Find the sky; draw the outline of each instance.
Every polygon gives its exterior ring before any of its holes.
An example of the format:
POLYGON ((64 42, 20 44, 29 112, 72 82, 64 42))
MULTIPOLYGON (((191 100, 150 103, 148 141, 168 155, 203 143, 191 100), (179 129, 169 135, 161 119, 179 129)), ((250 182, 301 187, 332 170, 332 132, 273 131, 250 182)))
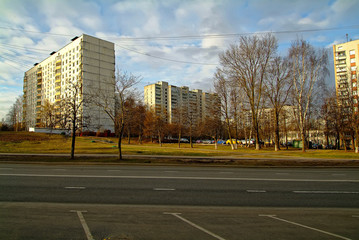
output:
MULTIPOLYGON (((292 41, 298 38, 303 38, 316 47, 331 50, 333 44, 346 42, 346 33, 349 39, 359 39, 359 0, 205 0, 4 0, 0 0, 0 120, 5 117, 10 107, 18 96, 22 94, 24 73, 32 67, 34 63, 40 62, 49 56, 52 51, 57 51, 70 42, 73 37, 86 34, 110 41, 115 43, 116 68, 142 77, 142 81, 135 87, 143 93, 143 86, 160 81, 166 81, 175 86, 187 86, 191 89, 213 90, 213 74, 218 64, 219 54, 226 50, 229 45, 238 42, 239 36, 271 32, 278 38, 278 55, 286 55, 292 41)), ((334 86, 333 74, 327 80, 328 84, 334 86)), ((333 66, 333 60, 329 63, 333 66)))

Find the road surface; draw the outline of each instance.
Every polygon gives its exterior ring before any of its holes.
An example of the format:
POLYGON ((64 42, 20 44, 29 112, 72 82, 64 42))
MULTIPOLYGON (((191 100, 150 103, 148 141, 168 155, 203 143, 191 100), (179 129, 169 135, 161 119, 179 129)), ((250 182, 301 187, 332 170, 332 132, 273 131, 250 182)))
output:
POLYGON ((228 168, 206 167, 111 166, 33 165, 23 164, 0 164, 0 239, 103 239, 110 236, 125 239, 289 239, 320 239, 357 239, 359 235, 358 225, 359 221, 359 169, 355 168, 228 168))

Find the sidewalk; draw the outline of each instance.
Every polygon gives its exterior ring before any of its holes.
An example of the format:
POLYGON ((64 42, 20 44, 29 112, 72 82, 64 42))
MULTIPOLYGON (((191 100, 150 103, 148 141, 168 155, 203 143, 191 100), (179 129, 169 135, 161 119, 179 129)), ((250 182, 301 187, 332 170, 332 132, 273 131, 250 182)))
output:
POLYGON ((70 160, 70 154, 57 154, 35 153, 0 153, 0 162, 19 162, 24 163, 29 162, 49 162, 66 163, 77 162, 90 163, 133 164, 135 163, 140 164, 170 164, 168 165, 178 164, 182 165, 189 164, 210 165, 212 164, 217 165, 236 166, 304 166, 343 167, 341 166, 352 167, 359 167, 359 159, 325 159, 313 158, 280 156, 262 157, 252 157, 248 154, 241 156, 184 156, 162 155, 123 155, 123 161, 117 161, 118 154, 75 154, 75 160, 70 160), (68 159, 46 159, 46 157, 52 158, 65 157, 68 159), (26 157, 21 159, 15 159, 18 157, 26 157), (108 161, 105 159, 112 159, 108 161))

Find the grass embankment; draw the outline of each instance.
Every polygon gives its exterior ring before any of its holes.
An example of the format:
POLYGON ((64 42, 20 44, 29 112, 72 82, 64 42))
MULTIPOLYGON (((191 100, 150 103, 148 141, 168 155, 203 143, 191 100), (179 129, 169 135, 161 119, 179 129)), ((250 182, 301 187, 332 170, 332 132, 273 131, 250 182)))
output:
MULTIPOLYGON (((232 151, 230 146, 223 145, 219 145, 217 150, 214 149, 214 145, 194 144, 194 148, 190 148, 190 144, 181 144, 181 148, 178 148, 178 144, 164 144, 161 148, 159 144, 145 143, 141 145, 131 139, 132 144, 128 144, 124 139, 122 147, 123 155, 131 155, 134 157, 126 157, 125 162, 138 163, 203 163, 226 164, 244 164, 265 165, 313 165, 312 159, 317 159, 316 163, 322 164, 329 161, 335 165, 344 159, 350 165, 359 165, 358 160, 359 156, 353 152, 348 152, 333 150, 308 150, 304 154, 298 149, 283 150, 276 152, 271 148, 267 148, 257 151, 252 148, 244 148, 240 147, 236 150, 232 151), (140 158, 145 155, 160 155, 164 157, 161 158, 140 158), (176 159, 170 159, 163 156, 182 156, 176 159), (186 159, 186 156, 194 156, 199 159, 186 159), (218 157, 218 159, 207 159, 204 157, 218 157), (265 157, 265 160, 260 159, 265 157)), ((0 132, 0 153, 58 154, 70 154, 71 138, 66 136, 24 132, 0 132)), ((77 137, 76 142, 75 154, 118 154, 117 143, 117 138, 77 137)), ((116 162, 116 156, 100 157, 81 157, 77 156, 75 161, 97 162, 116 162)), ((56 156, 51 157, 46 157, 46 161, 53 162, 60 161, 64 161, 64 157, 56 156)), ((27 156, 25 160, 42 161, 45 157, 35 156, 27 156)), ((5 160, 14 160, 19 159, 14 156, 1 156, 0 159, 5 160)))

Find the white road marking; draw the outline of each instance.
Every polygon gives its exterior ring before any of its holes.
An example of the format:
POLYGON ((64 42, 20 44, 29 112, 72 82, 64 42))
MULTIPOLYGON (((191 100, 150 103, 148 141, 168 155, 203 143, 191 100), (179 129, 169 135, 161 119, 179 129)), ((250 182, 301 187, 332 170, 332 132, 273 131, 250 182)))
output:
POLYGON ((13 168, 0 168, 0 170, 13 170, 13 168))
POLYGON ((124 170, 120 170, 114 169, 112 170, 108 170, 106 171, 113 172, 120 172, 124 170))
POLYGON ((233 174, 233 172, 219 172, 219 174, 233 174))
POLYGON ((55 171, 66 171, 66 169, 52 169, 55 171))
POLYGON ((82 189, 80 190, 85 189, 86 189, 86 187, 76 186, 68 186, 70 187, 65 187, 65 189, 82 189))
POLYGON ((89 228, 86 222, 82 213, 88 211, 83 211, 71 210, 71 212, 73 212, 77 213, 78 216, 82 226, 85 232, 86 236, 88 240, 95 240, 91 233, 89 228))
POLYGON ((260 215, 258 216, 271 218, 273 219, 284 222, 294 225, 309 229, 314 231, 321 232, 321 233, 336 237, 342 239, 346 240, 350 240, 352 239, 348 238, 335 234, 322 230, 316 228, 310 227, 305 225, 290 221, 280 218, 276 217, 276 215, 260 215))
POLYGON ((333 176, 346 176, 346 174, 330 174, 333 176))
POLYGON ((353 182, 358 183, 359 179, 292 179, 288 178, 284 179, 262 178, 252 178, 218 177, 183 177, 177 176, 179 177, 171 176, 140 176, 132 175, 128 176, 102 175, 59 175, 61 174, 56 175, 48 174, 7 174, 1 173, 0 176, 4 176, 27 177, 56 177, 89 178, 105 178, 138 179, 173 179, 196 180, 212 180, 235 181, 269 181, 292 182, 353 182))
POLYGON ((359 215, 352 215, 352 217, 357 218, 359 218, 359 215))
POLYGON ((266 190, 245 190, 249 193, 266 193, 266 190))
POLYGON ((164 212, 164 214, 171 215, 175 217, 176 217, 184 222, 185 222, 190 225, 200 230, 217 239, 221 240, 225 240, 225 239, 217 235, 202 227, 184 218, 179 215, 182 213, 172 213, 164 212))
POLYGON ((276 175, 289 175, 289 173, 276 173, 276 175))
POLYGON ((349 191, 293 191, 294 193, 303 194, 359 194, 359 192, 349 191))
POLYGON ((179 171, 165 171, 163 172, 170 173, 177 173, 179 171))
POLYGON ((158 191, 174 191, 177 189, 171 188, 153 188, 153 190, 158 191))

